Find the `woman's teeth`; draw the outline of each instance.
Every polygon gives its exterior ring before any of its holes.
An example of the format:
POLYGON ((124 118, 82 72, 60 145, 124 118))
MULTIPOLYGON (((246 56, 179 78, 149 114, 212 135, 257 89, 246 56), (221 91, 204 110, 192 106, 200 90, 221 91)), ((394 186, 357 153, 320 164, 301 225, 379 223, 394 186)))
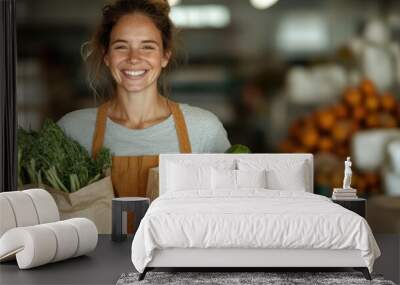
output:
POLYGON ((143 75, 146 71, 147 70, 142 70, 130 71, 126 71, 128 70, 124 71, 125 74, 129 76, 139 76, 143 75))

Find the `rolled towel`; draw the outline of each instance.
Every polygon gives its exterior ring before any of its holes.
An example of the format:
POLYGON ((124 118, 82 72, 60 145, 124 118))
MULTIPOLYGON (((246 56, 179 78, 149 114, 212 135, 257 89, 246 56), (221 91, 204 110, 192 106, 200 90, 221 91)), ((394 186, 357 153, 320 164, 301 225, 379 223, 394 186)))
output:
POLYGON ((60 218, 57 206, 53 198, 46 190, 40 189, 28 189, 30 190, 5 192, 0 193, 0 237, 8 230, 15 227, 28 226, 58 221, 60 218))
POLYGON ((8 200, 13 211, 13 212, 17 227, 22 227, 36 225, 39 223, 39 219, 33 201, 30 196, 22 191, 14 191, 10 192, 2 192, 0 195, 8 200))
POLYGON ((8 199, 7 199, 1 195, 0 196, 0 237, 6 232, 11 229, 16 227, 16 221, 14 213, 10 203, 8 199))
POLYGON ((26 269, 42 265, 51 262, 55 255, 57 250, 57 242, 52 230, 42 225, 38 225, 34 226, 13 228, 5 233, 0 239, 0 261, 13 259, 16 254, 17 263, 20 269, 26 269))
POLYGON ((98 241, 98 233, 97 229, 95 225, 91 220, 84 218, 75 218, 71 219, 65 220, 66 223, 70 223, 76 230, 78 234, 78 246, 76 251, 74 257, 82 255, 87 253, 95 249, 98 241))
POLYGON ((57 249, 54 257, 50 262, 56 262, 62 260, 67 259, 74 256, 78 248, 79 236, 78 232, 73 227, 71 224, 65 221, 55 222, 42 225, 48 228, 52 231, 55 236, 57 244, 57 249))
POLYGON ((59 221, 60 217, 58 209, 55 201, 49 192, 43 189, 29 189, 22 192, 28 194, 32 200, 34 204, 39 221, 39 224, 49 223, 59 221))
POLYGON ((68 220, 26 227, 22 227, 14 228, 6 232, 0 239, 0 261, 8 260, 16 256, 17 262, 20 269, 26 269, 36 267, 47 263, 54 262, 85 254, 95 249, 98 239, 98 235, 97 230, 93 222, 84 218, 77 218, 68 220))

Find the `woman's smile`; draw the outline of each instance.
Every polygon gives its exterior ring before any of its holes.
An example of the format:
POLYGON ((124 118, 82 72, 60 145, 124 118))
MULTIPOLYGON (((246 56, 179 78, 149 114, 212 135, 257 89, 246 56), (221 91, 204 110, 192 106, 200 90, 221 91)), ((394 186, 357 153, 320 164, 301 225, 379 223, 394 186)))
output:
POLYGON ((133 79, 135 80, 143 78, 147 73, 149 71, 145 69, 140 69, 142 70, 122 70, 123 75, 129 79, 133 79))

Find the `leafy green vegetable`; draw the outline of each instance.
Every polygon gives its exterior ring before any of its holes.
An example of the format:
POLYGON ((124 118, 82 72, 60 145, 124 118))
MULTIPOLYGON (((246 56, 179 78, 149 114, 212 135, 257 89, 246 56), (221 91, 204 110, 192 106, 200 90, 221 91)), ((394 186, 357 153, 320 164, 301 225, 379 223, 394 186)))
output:
POLYGON ((236 145, 233 145, 224 152, 226 153, 251 153, 251 151, 247 146, 239 144, 234 144, 236 145))
POLYGON ((73 192, 104 177, 105 170, 111 167, 111 153, 109 149, 102 148, 97 155, 96 160, 93 160, 85 148, 75 141, 66 136, 60 127, 53 121, 47 119, 44 123, 42 129, 37 132, 29 131, 19 128, 17 133, 18 155, 18 181, 19 185, 34 183, 37 184, 47 184, 57 189, 67 192, 73 192))

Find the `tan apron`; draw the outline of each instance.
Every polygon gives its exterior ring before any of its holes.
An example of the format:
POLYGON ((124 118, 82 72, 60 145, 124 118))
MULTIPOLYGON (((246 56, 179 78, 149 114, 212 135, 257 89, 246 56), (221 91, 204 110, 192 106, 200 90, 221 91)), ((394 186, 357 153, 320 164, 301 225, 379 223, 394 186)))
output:
MULTIPOLYGON (((149 170, 150 168, 157 167, 159 162, 159 155, 145 155, 141 156, 112 156, 112 162, 111 177, 115 196, 118 197, 134 196, 141 197, 145 197, 149 170)), ((182 153, 191 153, 191 146, 186 125, 182 111, 180 109, 179 104, 168 100, 168 104, 170 108, 174 121, 181 154, 182 153)), ((96 155, 103 145, 105 133, 108 109, 110 104, 109 100, 98 108, 95 130, 93 135, 92 154, 93 158, 96 158, 96 155)), ((133 229, 133 215, 128 212, 128 232, 131 233, 133 229)))

